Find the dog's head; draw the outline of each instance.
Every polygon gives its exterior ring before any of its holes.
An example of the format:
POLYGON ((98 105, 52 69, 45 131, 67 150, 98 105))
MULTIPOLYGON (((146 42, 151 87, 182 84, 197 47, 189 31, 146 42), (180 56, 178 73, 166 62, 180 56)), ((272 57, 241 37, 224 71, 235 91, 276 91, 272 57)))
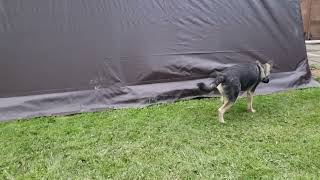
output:
POLYGON ((260 73, 260 77, 262 82, 265 83, 269 83, 271 71, 273 64, 272 62, 268 62, 264 64, 261 64, 259 61, 258 65, 259 65, 261 70, 260 73))

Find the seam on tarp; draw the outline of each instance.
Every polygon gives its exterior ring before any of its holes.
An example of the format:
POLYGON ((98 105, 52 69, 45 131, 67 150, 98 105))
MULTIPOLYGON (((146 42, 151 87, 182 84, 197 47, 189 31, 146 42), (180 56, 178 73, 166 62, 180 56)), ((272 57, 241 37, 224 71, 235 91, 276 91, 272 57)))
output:
MULTIPOLYGON (((117 56, 117 58, 121 58, 125 59, 132 58, 142 57, 155 56, 176 56, 193 55, 209 54, 224 53, 235 53, 252 52, 264 52, 261 50, 242 50, 236 51, 223 50, 219 51, 206 51, 200 52, 202 51, 195 52, 191 52, 173 53, 169 53, 151 54, 147 54, 139 56, 117 56)), ((113 57, 105 57, 105 59, 111 59, 115 57, 113 57)))

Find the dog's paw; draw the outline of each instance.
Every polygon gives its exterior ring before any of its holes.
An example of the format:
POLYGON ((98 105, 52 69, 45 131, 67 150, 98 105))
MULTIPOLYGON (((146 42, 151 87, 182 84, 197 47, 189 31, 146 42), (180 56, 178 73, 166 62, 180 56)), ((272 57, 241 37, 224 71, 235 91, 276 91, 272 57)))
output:
POLYGON ((255 113, 257 111, 253 109, 248 109, 247 112, 255 113))
POLYGON ((220 124, 226 124, 226 122, 224 121, 219 121, 220 124))

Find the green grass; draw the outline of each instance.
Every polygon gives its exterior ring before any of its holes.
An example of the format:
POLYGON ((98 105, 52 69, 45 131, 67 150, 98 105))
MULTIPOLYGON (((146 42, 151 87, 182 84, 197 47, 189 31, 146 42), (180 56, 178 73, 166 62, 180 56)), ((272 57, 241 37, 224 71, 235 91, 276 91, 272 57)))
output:
POLYGON ((225 116, 226 124, 218 124, 216 111, 220 104, 219 99, 207 99, 184 101, 163 105, 157 105, 139 109, 131 109, 115 110, 96 113, 88 113, 72 116, 60 117, 38 118, 29 120, 0 123, 0 179, 79 179, 210 179, 214 178, 239 179, 266 178, 289 179, 296 178, 311 179, 320 177, 320 89, 306 89, 255 97, 254 108, 258 111, 254 114, 246 112, 246 99, 240 99, 232 109, 225 116))

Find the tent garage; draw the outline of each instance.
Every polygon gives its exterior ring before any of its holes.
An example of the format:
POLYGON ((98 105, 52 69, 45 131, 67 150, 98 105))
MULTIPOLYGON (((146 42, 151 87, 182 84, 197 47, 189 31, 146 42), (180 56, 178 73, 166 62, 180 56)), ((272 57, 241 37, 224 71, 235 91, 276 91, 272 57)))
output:
POLYGON ((303 33, 303 28, 299 0, 240 1, 236 0, 183 0, 171 1, 149 0, 102 0, 80 1, 20 0, 0 0, 0 120, 4 120, 49 115, 78 113, 113 108, 140 106, 160 102, 174 101, 178 99, 202 96, 196 87, 196 83, 207 79, 209 73, 215 70, 220 70, 234 64, 259 60, 262 62, 273 61, 275 66, 270 84, 259 86, 258 93, 266 93, 295 88, 310 86, 311 77, 308 65, 303 33))

